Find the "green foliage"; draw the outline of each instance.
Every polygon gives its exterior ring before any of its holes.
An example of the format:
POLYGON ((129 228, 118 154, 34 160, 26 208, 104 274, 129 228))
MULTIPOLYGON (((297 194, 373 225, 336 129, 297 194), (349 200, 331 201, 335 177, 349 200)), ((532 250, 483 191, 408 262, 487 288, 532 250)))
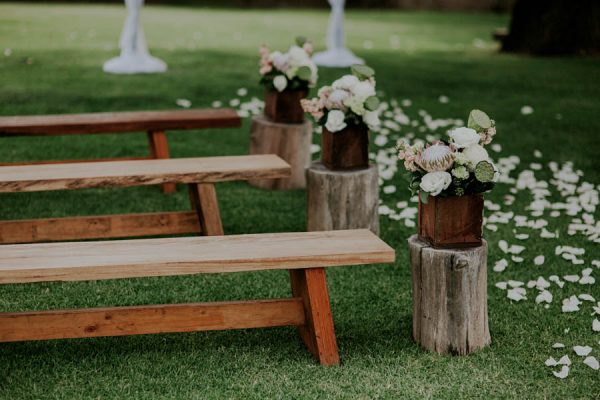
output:
POLYGON ((468 119, 468 127, 477 131, 477 132, 481 132, 481 131, 492 127, 492 122, 488 115, 482 111, 475 109, 470 112, 468 119))
POLYGON ((312 73, 311 69, 307 66, 300 66, 302 67, 298 68, 297 74, 297 78, 301 79, 299 80, 309 81, 311 77, 312 73))
POLYGON ((296 45, 300 47, 301 47, 309 40, 305 37, 303 36, 299 36, 295 38, 296 45))
POLYGON ((487 161, 480 161, 475 168, 475 176, 478 181, 483 183, 487 183, 492 182, 495 174, 495 170, 493 164, 487 161))
POLYGON ((355 64, 357 65, 352 65, 351 70, 352 74, 354 75, 361 80, 369 79, 375 75, 375 73, 374 69, 366 65, 365 65, 355 64))
POLYGON ((364 104, 366 110, 367 109, 369 111, 376 111, 380 104, 380 100, 375 96, 370 96, 372 97, 367 98, 364 104))
POLYGON ((419 192, 419 198, 422 204, 428 204, 429 195, 430 194, 422 190, 420 191, 419 192))

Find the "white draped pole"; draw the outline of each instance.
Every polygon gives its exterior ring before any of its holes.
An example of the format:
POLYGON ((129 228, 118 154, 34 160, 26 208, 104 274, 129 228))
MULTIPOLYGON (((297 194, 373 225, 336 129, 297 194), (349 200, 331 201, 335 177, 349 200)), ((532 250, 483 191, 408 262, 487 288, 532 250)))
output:
POLYGON ((103 67, 104 72, 119 74, 154 73, 165 72, 168 66, 161 60, 150 55, 146 43, 142 27, 140 23, 140 12, 145 0, 124 0, 128 13, 121 36, 120 42, 121 56, 108 60, 103 67))
POLYGON ((331 12, 327 36, 327 51, 316 53, 313 57, 314 62, 319 66, 332 67, 347 67, 356 64, 364 64, 364 60, 354 55, 350 50, 345 47, 344 18, 344 14, 345 0, 328 0, 331 7, 331 12))

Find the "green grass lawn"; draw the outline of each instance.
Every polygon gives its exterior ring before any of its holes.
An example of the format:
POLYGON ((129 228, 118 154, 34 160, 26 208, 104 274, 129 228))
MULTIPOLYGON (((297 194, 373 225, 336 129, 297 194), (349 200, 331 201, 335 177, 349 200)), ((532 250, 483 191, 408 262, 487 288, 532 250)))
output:
MULTIPOLYGON (((468 357, 443 357, 423 351, 411 341, 411 294, 406 239, 416 230, 382 216, 382 238, 397 250, 396 265, 330 269, 328 276, 342 365, 334 368, 320 368, 304 349, 292 328, 23 343, 0 345, 0 399, 243 398, 600 398, 600 376, 571 351, 573 345, 590 345, 598 358, 600 334, 591 332, 591 303, 582 304, 579 313, 561 313, 562 298, 585 292, 600 300, 598 284, 583 288, 573 284, 552 291, 555 298, 549 310, 534 303, 535 292, 529 292, 527 301, 513 303, 493 284, 510 279, 526 281, 542 276, 576 273, 582 268, 554 255, 556 244, 586 248, 586 267, 600 256, 599 246, 580 235, 566 235, 571 216, 552 219, 552 227, 561 231, 560 240, 540 239, 534 230, 519 230, 531 233, 523 264, 513 264, 501 274, 492 271, 493 262, 505 257, 496 245, 502 238, 514 244, 512 225, 501 225, 497 232, 485 231, 490 244, 489 307, 492 346, 468 357), (574 360, 569 378, 557 380, 543 361, 564 354, 574 360), (532 258, 541 253, 547 257, 544 266, 533 266, 532 258), (559 341, 568 347, 559 351, 550 346, 559 341)), ((317 49, 323 48, 327 13, 320 11, 221 10, 177 7, 147 7, 142 18, 152 53, 169 63, 169 73, 152 76, 113 76, 102 74, 101 63, 115 55, 125 10, 118 6, 0 4, 0 115, 160 109, 175 108, 176 98, 190 99, 195 107, 209 107, 215 99, 227 103, 241 86, 260 98, 262 91, 257 84, 257 46, 266 42, 273 48, 285 48, 299 33, 314 38, 317 49), (1 53, 11 48, 10 57, 1 53)), ((378 87, 387 99, 412 100, 406 112, 416 119, 420 109, 437 118, 465 118, 471 108, 481 108, 496 119, 502 151, 493 157, 520 156, 522 170, 532 162, 572 162, 594 186, 600 184, 600 119, 600 68, 598 59, 535 58, 499 54, 490 37, 493 28, 507 25, 508 16, 496 15, 353 11, 347 17, 348 44, 377 70, 378 87), (519 110, 525 105, 533 106, 534 113, 525 117, 519 110), (541 159, 534 158, 534 148, 544 153, 541 159), (441 94, 450 98, 447 104, 437 100, 441 94)), ((15 285, 0 288, 0 310, 5 311, 279 297, 290 295, 286 271, 75 283, 15 285)), ((174 195, 164 195, 154 187, 1 195, 0 219, 187 209, 187 195, 183 187, 174 195)), ((228 234, 305 230, 305 191, 273 192, 258 190, 240 182, 217 186, 225 229, 228 234)), ((147 151, 145 134, 2 139, 0 161, 144 155, 147 151)), ((172 155, 179 157, 248 153, 248 123, 240 129, 170 133, 172 155)), ((526 216, 531 194, 521 191, 514 206, 502 209, 526 216)), ((410 197, 397 180, 398 192, 381 196, 387 205, 410 197)), ((502 184, 486 198, 500 204, 511 187, 502 184)), ((321 82, 328 82, 345 71, 321 70, 321 82)), ((550 180, 547 167, 538 176, 550 180)))

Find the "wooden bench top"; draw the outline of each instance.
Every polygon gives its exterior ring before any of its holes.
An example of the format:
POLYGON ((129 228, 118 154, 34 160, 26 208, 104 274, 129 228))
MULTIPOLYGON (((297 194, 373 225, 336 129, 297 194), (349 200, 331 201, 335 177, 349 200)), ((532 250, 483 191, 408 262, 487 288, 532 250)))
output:
POLYGON ((126 112, 91 113, 85 114, 42 115, 28 116, 14 116, 0 117, 0 136, 44 136, 74 134, 98 133, 134 132, 136 131, 217 128, 237 127, 241 126, 241 120, 234 109, 204 109, 126 112))
POLYGON ((291 166, 276 155, 255 155, 165 159, 120 161, 96 163, 79 163, 38 165, 0 166, 0 193, 13 192, 24 192, 87 188, 153 185, 165 183, 210 183, 237 180, 283 178, 291 174, 291 166))
POLYGON ((188 237, 97 242, 77 242, 38 244, 0 245, 0 284, 24 283, 50 281, 73 281, 162 276, 282 269, 315 268, 393 262, 395 258, 395 251, 369 230, 343 230, 336 231, 258 234, 203 237, 188 237))

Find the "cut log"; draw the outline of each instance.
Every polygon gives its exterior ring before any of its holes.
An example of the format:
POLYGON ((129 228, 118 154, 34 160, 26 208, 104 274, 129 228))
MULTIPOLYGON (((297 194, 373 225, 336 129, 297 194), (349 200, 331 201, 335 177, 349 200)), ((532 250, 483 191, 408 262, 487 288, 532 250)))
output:
POLYGON ((485 239, 480 247, 465 249, 435 249, 414 235, 408 240, 409 244, 412 275, 413 301, 413 339, 425 349, 443 354, 465 355, 484 348, 491 343, 488 322, 487 295, 487 244, 485 239))
POLYGON ((378 170, 376 165, 372 165, 367 169, 348 171, 331 171, 319 163, 313 163, 307 171, 308 198, 307 207, 308 231, 314 231, 352 229, 360 228, 369 229, 376 234, 379 234, 378 201, 379 203, 378 170))
POLYGON ((311 160, 310 147, 312 143, 312 123, 307 120, 301 124, 287 124, 271 122, 263 116, 257 116, 252 119, 251 130, 250 155, 267 154, 276 154, 292 166, 291 178, 251 180, 248 182, 254 186, 266 189, 288 190, 306 188, 306 169, 310 164, 311 160))

